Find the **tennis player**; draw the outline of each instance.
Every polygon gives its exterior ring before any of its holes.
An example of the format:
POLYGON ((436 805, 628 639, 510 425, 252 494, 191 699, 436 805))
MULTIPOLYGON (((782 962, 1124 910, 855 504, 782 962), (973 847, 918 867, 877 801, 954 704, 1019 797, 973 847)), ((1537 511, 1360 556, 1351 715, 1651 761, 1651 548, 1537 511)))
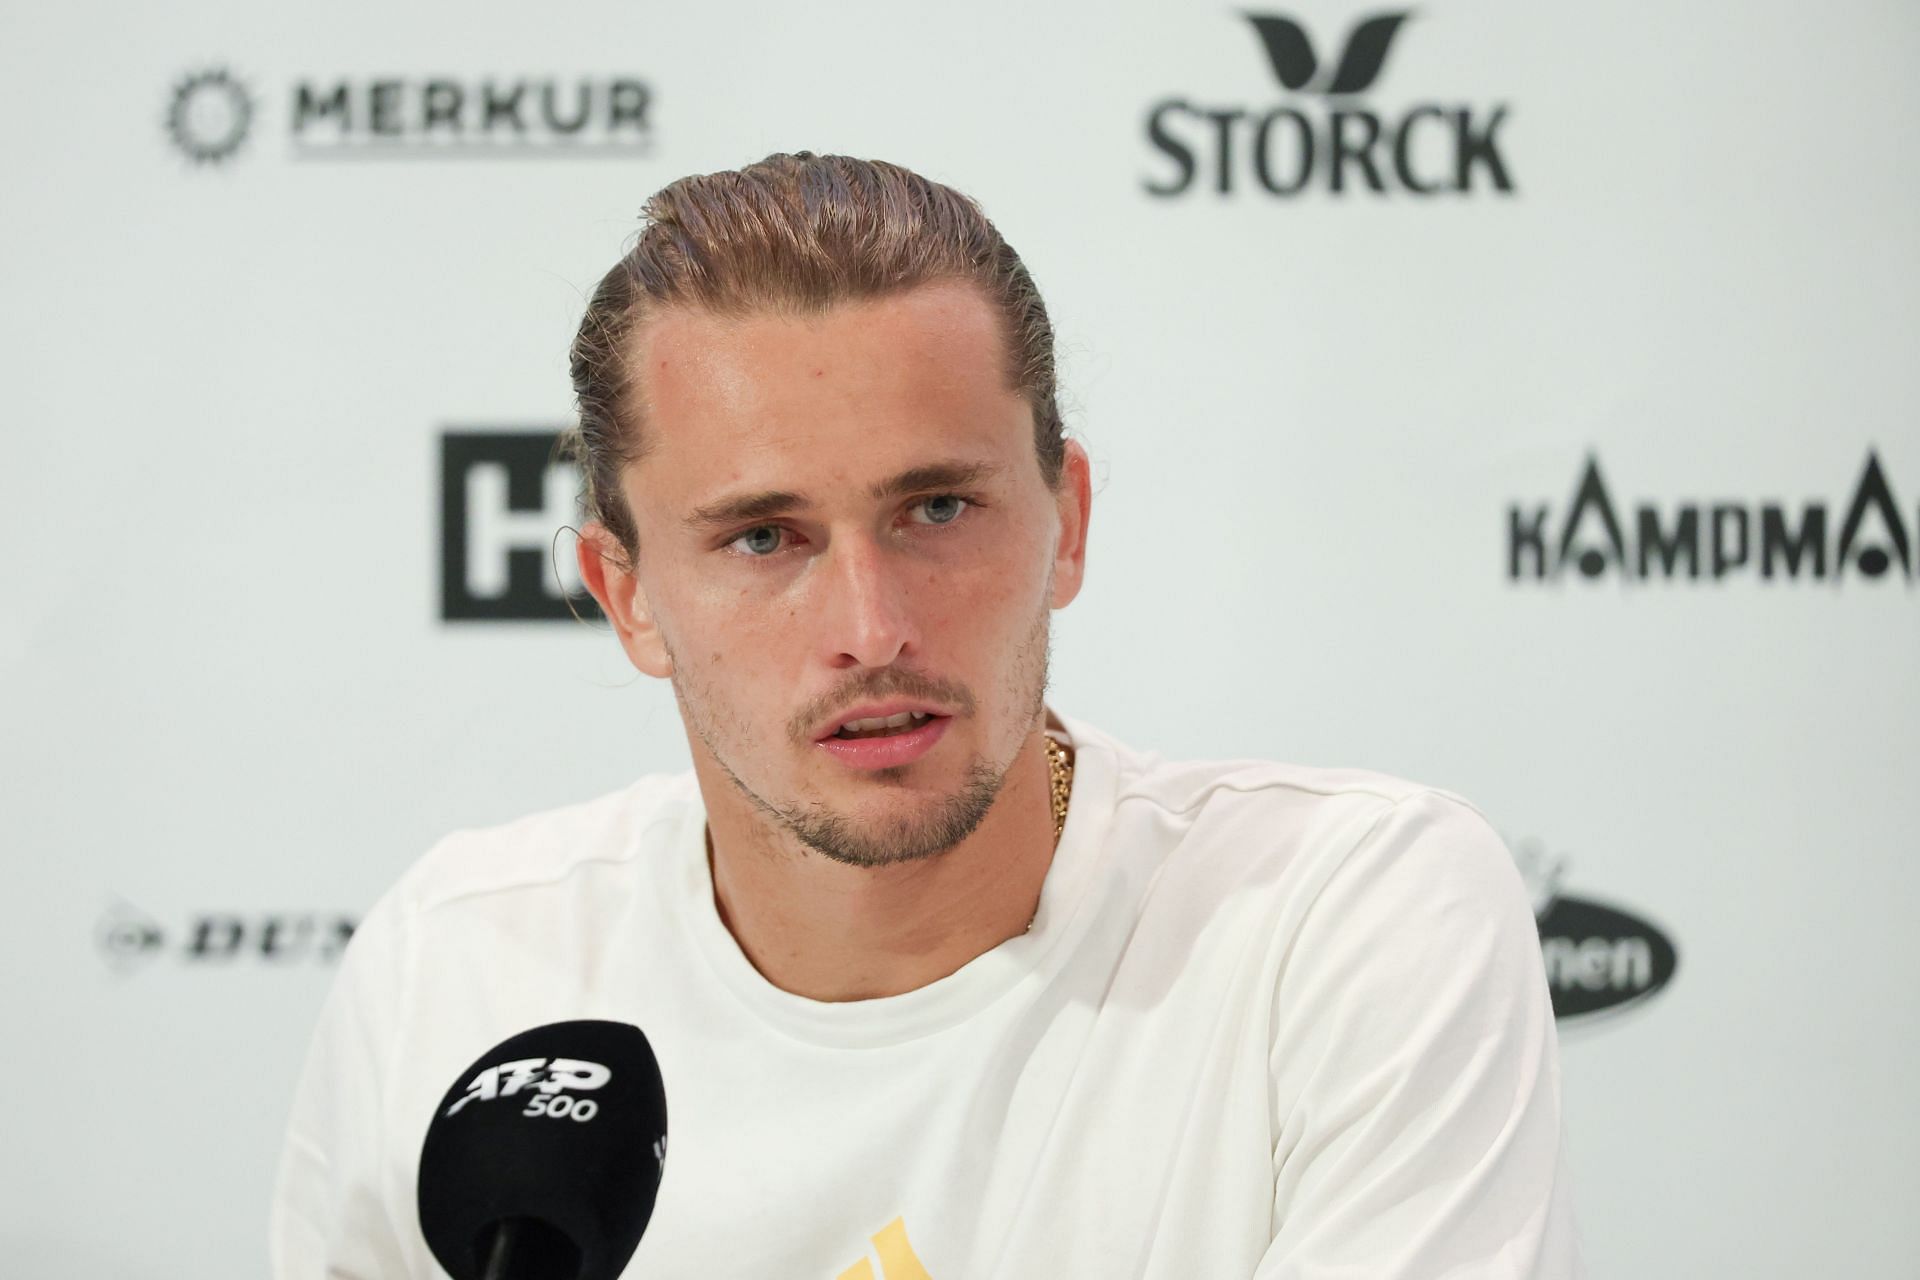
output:
MULTIPOLYGON (((658 1200, 627 1276, 829 1280, 1439 1280, 1579 1276, 1563 1149, 1556 1036, 1527 892, 1499 838, 1466 800, 1394 777, 1249 759, 1164 760, 1048 703, 1049 619, 1082 589, 1092 500, 1087 454, 1061 427, 1049 316, 1024 264, 970 198, 898 166, 802 152, 675 182, 651 199, 636 246, 600 281, 571 349, 588 520, 578 550, 584 578, 635 669, 670 683, 692 756, 690 772, 644 776, 611 795, 441 841, 371 911, 347 951, 298 1089, 275 1194, 270 1247, 279 1279, 437 1277, 413 1205, 420 1141, 442 1095, 478 1053, 527 1027, 580 1017, 635 1022, 658 1053, 672 1133, 658 1200)), ((1194 617, 1191 652, 1132 654, 1142 679, 1174 679, 1204 652, 1209 619, 1194 617)), ((1173 426, 1166 448, 1207 448, 1189 427, 1173 426)), ((1127 581, 1143 610, 1155 607, 1151 582, 1127 581)))

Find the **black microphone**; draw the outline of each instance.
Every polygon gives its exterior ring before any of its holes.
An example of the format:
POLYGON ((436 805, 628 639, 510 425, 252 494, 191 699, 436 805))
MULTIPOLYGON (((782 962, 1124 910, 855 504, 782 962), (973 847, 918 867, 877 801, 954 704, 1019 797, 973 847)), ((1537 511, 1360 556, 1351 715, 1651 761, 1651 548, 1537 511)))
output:
POLYGON ((454 1280, 616 1280, 635 1250, 652 1213, 664 1168, 667 1129, 664 1088, 657 1060, 644 1034, 630 1023, 582 1020, 550 1024, 510 1037, 477 1059, 447 1092, 429 1126, 421 1154, 416 1196, 423 1235, 434 1257, 454 1280))

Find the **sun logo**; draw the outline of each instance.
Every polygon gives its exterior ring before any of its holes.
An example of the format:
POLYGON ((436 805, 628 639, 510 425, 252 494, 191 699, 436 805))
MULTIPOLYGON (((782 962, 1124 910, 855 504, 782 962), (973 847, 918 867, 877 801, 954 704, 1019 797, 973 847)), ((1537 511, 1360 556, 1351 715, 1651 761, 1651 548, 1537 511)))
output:
POLYGON ((245 140, 254 114, 253 99, 247 88, 224 67, 205 70, 186 76, 175 85, 166 118, 166 128, 175 145, 197 164, 220 163, 235 153, 245 140))

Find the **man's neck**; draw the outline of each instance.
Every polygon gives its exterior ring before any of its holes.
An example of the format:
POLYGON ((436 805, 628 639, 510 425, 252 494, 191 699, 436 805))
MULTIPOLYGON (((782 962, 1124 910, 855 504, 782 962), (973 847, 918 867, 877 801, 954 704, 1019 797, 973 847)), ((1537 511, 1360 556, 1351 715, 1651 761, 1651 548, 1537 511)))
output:
POLYGON ((864 868, 836 863, 786 837, 789 847, 779 845, 742 805, 709 806, 709 849, 716 908, 748 959, 768 981, 788 992, 822 1001, 847 1001, 903 994, 945 977, 995 946, 1026 931, 1035 911, 1055 847, 1049 767, 1042 733, 1029 734, 988 814, 965 840, 939 856, 884 867, 864 868))

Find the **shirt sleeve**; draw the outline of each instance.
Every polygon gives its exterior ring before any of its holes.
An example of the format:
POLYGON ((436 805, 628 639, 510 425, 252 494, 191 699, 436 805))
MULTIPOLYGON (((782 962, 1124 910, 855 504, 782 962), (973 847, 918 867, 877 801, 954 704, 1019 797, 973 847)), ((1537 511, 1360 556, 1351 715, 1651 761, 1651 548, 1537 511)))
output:
POLYGON ((275 1280, 393 1280, 410 1274, 383 1188, 384 1089, 396 1033, 403 1024, 400 1003, 405 984, 397 891, 375 905, 350 940, 322 1010, 298 1084, 280 1158, 269 1218, 270 1275, 275 1280))
POLYGON ((1557 1040, 1531 906, 1519 874, 1498 836, 1472 808, 1450 796, 1424 791, 1393 804, 1327 878, 1304 918, 1276 979, 1269 1067, 1275 1112, 1273 1236, 1253 1280, 1438 1280, 1575 1280, 1582 1275, 1563 1153, 1557 1040))

